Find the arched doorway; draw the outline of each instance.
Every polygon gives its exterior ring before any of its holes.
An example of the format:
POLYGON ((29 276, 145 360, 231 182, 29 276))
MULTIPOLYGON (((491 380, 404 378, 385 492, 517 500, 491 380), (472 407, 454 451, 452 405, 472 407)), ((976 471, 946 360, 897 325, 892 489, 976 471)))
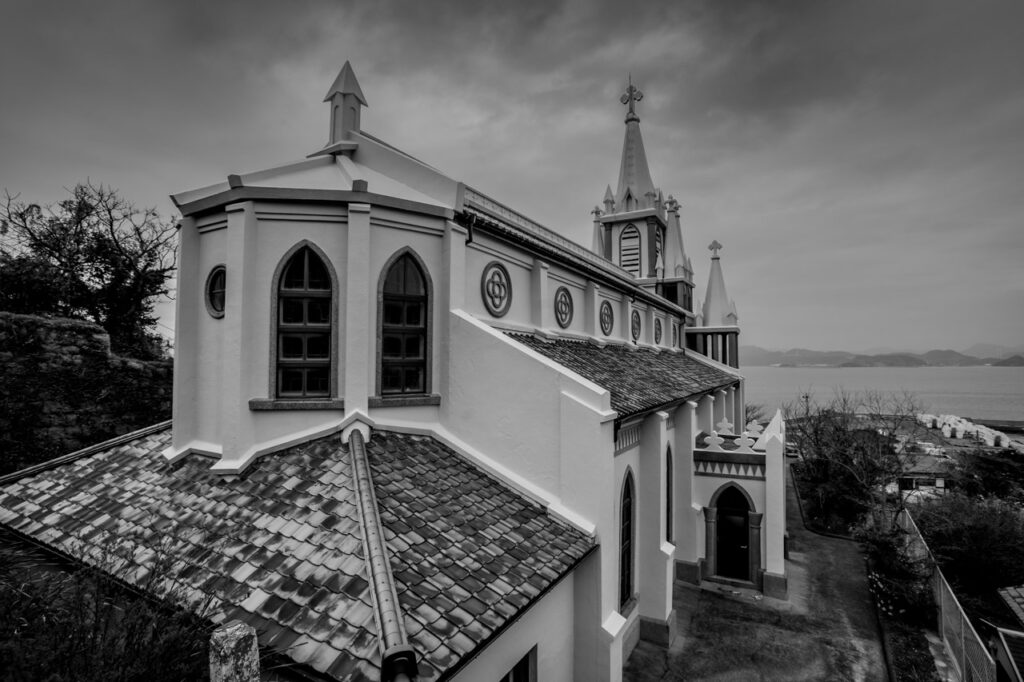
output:
POLYGON ((722 490, 717 500, 717 535, 716 540, 717 574, 724 577, 742 580, 750 580, 749 569, 750 562, 749 547, 750 536, 749 517, 750 507, 746 498, 738 488, 730 486, 722 490))

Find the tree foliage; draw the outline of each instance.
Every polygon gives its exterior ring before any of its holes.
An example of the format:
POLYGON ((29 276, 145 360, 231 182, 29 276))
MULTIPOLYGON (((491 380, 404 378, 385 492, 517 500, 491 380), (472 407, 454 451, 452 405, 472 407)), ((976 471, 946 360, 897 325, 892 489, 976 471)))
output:
POLYGON ((896 481, 900 474, 913 464, 916 457, 913 449, 902 445, 906 440, 912 442, 919 428, 916 416, 920 409, 914 397, 907 393, 896 394, 869 392, 856 394, 840 391, 828 402, 818 403, 809 395, 784 407, 788 436, 801 451, 802 461, 799 467, 801 490, 813 520, 825 528, 844 532, 859 524, 869 512, 892 515, 885 486, 896 481))
POLYGON ((958 491, 969 497, 992 497, 1011 502, 1019 507, 1024 507, 1024 463, 1012 451, 998 452, 976 449, 969 452, 958 452, 959 466, 951 483, 958 491))
POLYGON ((68 198, 49 206, 23 202, 8 193, 0 205, 0 308, 14 312, 84 318, 100 324, 110 336, 112 349, 119 354, 148 359, 159 357, 163 351, 159 336, 154 333, 156 300, 169 293, 167 282, 175 267, 176 226, 163 220, 154 208, 139 209, 113 189, 88 182, 75 185, 68 198))
POLYGON ((1015 502, 994 497, 978 498, 956 493, 949 493, 944 496, 924 501, 914 507, 914 518, 932 553, 966 610, 990 620, 998 620, 1005 614, 996 594, 997 588, 1024 584, 1024 518, 1015 502))

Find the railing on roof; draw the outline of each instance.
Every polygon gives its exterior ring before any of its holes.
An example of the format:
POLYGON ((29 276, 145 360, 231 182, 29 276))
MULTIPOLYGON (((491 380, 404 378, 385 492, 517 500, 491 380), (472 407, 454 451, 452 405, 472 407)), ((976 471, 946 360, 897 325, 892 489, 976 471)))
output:
POLYGON ((933 578, 933 591, 938 612, 938 625, 942 640, 953 663, 958 679, 982 682, 996 682, 996 665, 984 642, 977 633, 942 573, 915 522, 907 509, 903 509, 897 517, 897 524, 908 534, 912 552, 925 553, 934 569, 933 578))
POLYGON ((516 227, 520 228, 534 236, 563 250, 568 251, 595 266, 612 272, 619 276, 631 279, 631 275, 625 270, 590 250, 541 225, 503 204, 466 185, 464 192, 464 203, 468 203, 516 227))

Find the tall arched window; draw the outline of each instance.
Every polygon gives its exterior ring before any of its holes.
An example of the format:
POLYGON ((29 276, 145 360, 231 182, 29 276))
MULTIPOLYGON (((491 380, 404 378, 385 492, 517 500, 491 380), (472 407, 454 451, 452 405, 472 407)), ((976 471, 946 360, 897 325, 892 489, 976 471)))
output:
POLYGON ((633 224, 629 224, 623 230, 620 235, 619 255, 620 257, 620 266, 629 272, 635 277, 640 277, 640 236, 638 231, 633 224))
POLYGON ((278 286, 277 351, 277 396, 293 398, 330 396, 332 280, 323 261, 309 246, 300 248, 288 261, 281 274, 278 286))
POLYGON ((394 261, 387 271, 382 285, 381 306, 380 390, 382 395, 427 393, 428 343, 428 284, 424 273, 414 257, 408 252, 394 261))
POLYGON ((666 473, 666 542, 673 542, 673 458, 670 445, 666 452, 666 463, 665 467, 666 473))
POLYGON ((627 471, 623 487, 620 514, 620 609, 633 597, 633 579, 634 505, 634 486, 632 472, 627 471))

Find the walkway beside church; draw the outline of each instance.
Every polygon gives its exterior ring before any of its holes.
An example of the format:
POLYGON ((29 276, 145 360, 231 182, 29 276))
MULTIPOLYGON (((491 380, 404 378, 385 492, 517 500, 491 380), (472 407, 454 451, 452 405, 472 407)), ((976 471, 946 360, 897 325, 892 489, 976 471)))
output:
POLYGON ((883 682, 887 678, 877 621, 868 589, 863 555, 855 542, 821 536, 804 529, 791 478, 787 475, 787 524, 790 535, 790 559, 786 562, 790 577, 788 602, 766 598, 752 592, 709 583, 696 587, 676 582, 674 600, 680 634, 670 649, 642 642, 636 647, 622 675, 625 682, 649 682, 665 680, 712 681, 716 682, 849 680, 861 682, 883 682))

